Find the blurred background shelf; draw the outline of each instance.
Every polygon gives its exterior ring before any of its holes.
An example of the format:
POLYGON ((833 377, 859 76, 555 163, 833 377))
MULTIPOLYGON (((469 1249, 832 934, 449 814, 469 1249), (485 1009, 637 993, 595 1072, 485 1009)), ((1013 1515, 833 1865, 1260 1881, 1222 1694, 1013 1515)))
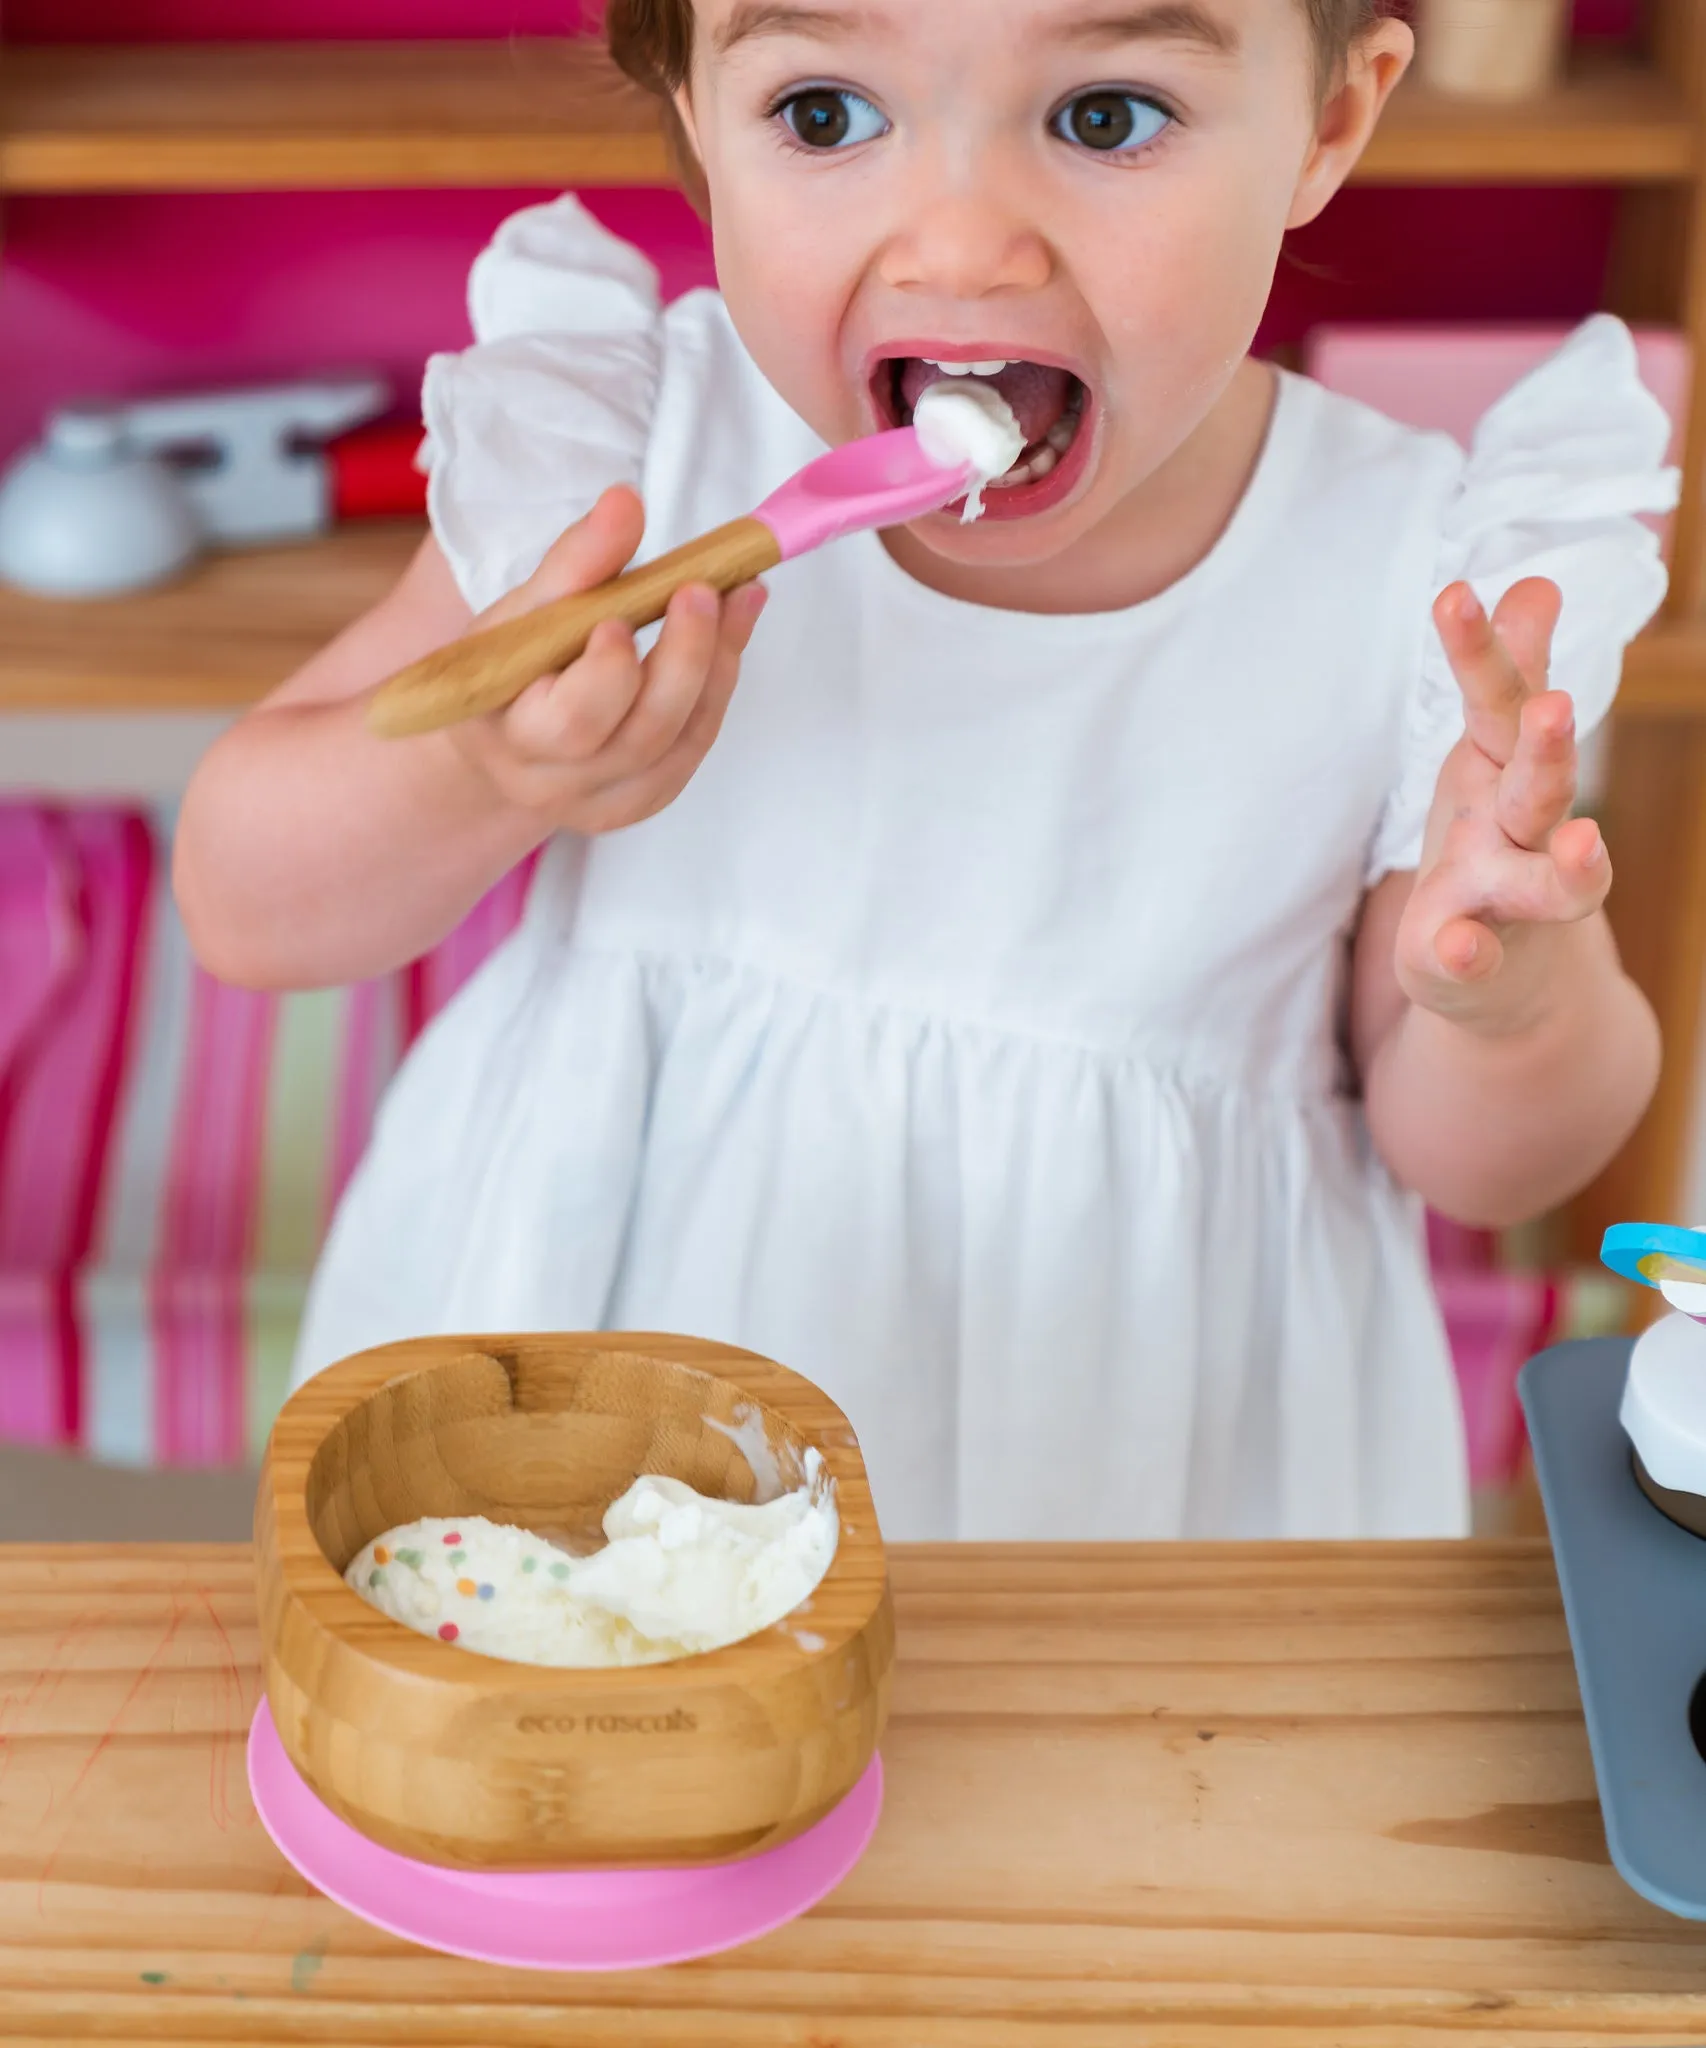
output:
POLYGON ((15 47, 0 56, 0 192, 25 193, 648 184, 668 181, 668 164, 654 108, 612 67, 600 46, 579 39, 531 39, 447 42, 182 44, 15 47))
MULTIPOLYGON (((0 193, 652 184, 669 181, 668 162, 654 107, 611 67, 600 46, 575 38, 461 42, 93 45, 7 48, 0 64, 0 193)), ((1696 166, 1696 136, 1684 93, 1658 70, 1623 58, 1586 55, 1561 90, 1520 108, 1463 105, 1408 85, 1399 94, 1357 176, 1373 183, 1657 183, 1687 178, 1696 166)))
POLYGON ((1673 620, 1660 622, 1630 649, 1616 711, 1620 720, 1706 719, 1706 622, 1673 620))
POLYGON ((425 530, 414 521, 350 527, 301 545, 214 557, 181 583, 129 597, 90 602, 41 600, 0 588, 0 712, 123 712, 228 711, 254 703, 381 595, 400 574, 425 530))
POLYGON ((1515 106, 1451 100, 1408 81, 1396 94, 1357 173, 1358 181, 1376 183, 1662 183, 1689 177, 1696 168, 1698 141, 1688 102, 1678 85, 1658 70, 1618 55, 1581 51, 1566 82, 1555 92, 1515 106))

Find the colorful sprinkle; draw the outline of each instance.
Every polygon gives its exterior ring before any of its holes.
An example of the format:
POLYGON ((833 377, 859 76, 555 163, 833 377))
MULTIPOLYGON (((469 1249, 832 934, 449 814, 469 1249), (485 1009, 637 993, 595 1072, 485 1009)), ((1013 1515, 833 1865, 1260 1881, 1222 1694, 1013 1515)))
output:
POLYGON ((459 1630, 456 1624, 451 1622, 446 1622, 440 1626, 437 1632, 440 1639, 446 1642, 455 1642, 459 1635, 459 1630))
POLYGON ((465 1597, 474 1597, 478 1589, 474 1581, 467 1578, 461 1578, 456 1583, 456 1592, 465 1597))
POLYGON ((567 1563, 559 1562, 551 1565, 549 1569, 551 1578, 561 1581, 569 1577, 569 1567, 567 1563))
POLYGON ((382 1567, 391 1562, 391 1552, 383 1545, 376 1545, 373 1554, 375 1564, 382 1567))
POLYGON ((490 1583, 481 1583, 478 1589, 478 1597, 483 1601, 492 1600, 495 1594, 495 1586, 490 1583))
POLYGON ((445 1535, 442 1540, 445 1547, 454 1548, 460 1545, 462 1540, 459 1533, 453 1532, 445 1535))
POLYGON ((408 1549, 397 1552, 398 1559, 403 1565, 419 1571, 422 1561, 422 1553, 418 1550, 408 1549))
POLYGON ((368 1584, 370 1588, 379 1587, 384 1581, 384 1574, 382 1570, 375 1568, 369 1573, 368 1584))
POLYGON ((458 1567, 465 1561, 466 1552, 462 1550, 452 1552, 449 1561, 452 1567, 458 1567))
POLYGON ((536 1569, 538 1560, 534 1557, 530 1556, 523 1561, 522 1570, 524 1574, 532 1574, 536 1569))

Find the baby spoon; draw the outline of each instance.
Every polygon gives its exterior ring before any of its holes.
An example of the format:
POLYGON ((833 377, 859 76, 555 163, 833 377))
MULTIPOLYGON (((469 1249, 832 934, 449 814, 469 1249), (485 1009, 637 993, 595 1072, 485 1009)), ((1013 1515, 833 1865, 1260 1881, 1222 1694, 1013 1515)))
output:
POLYGON ((512 701, 537 678, 565 667, 582 653, 595 627, 604 619, 621 619, 636 629, 661 619, 675 590, 693 582, 728 592, 786 561, 852 532, 895 525, 949 505, 980 478, 980 468, 970 460, 944 465, 927 453, 914 426, 880 432, 837 448, 806 466, 747 515, 592 589, 556 601, 450 644, 395 674, 376 693, 366 714, 370 729, 389 738, 424 733, 496 710, 512 701))

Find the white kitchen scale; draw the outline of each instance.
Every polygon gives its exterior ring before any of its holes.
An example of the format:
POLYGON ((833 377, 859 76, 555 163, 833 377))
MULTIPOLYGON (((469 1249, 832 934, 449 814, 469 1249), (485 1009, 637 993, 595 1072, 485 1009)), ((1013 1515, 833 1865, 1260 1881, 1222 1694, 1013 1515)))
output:
POLYGON ((1566 1612, 1610 1855, 1618 1871, 1636 1891, 1674 1915, 1706 1921, 1706 1532, 1706 1472, 1706 1231, 1626 1224, 1608 1232, 1602 1257, 1614 1271, 1664 1292, 1674 1311, 1636 1338, 1565 1343, 1530 1360, 1519 1381, 1566 1612))

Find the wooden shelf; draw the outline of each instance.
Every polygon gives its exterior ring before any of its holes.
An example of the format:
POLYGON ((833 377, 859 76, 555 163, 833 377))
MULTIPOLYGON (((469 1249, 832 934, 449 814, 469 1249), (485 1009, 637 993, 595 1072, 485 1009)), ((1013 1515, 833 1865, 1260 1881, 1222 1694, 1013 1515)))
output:
POLYGON ((413 521, 351 527, 303 545, 215 557, 182 582, 136 596, 98 601, 47 601, 0 589, 0 712, 202 712, 241 709, 256 701, 383 594, 401 573, 425 529, 413 521))
MULTIPOLYGON (((10 47, 0 52, 0 193, 649 184, 670 179, 655 107, 613 69, 598 43, 559 38, 464 42, 10 47)), ((1585 60, 1562 90, 1514 109, 1453 102, 1406 85, 1380 128, 1358 178, 1379 183, 1494 182, 1669 182, 1692 174, 1697 148, 1683 96, 1656 74, 1624 60, 1585 60)))
POLYGON ((1588 53, 1579 57, 1570 78, 1556 93, 1511 107, 1450 100, 1408 81, 1395 96, 1359 169, 1358 181, 1375 183, 1556 183, 1664 183, 1688 178, 1695 170, 1698 147, 1688 105, 1680 90, 1656 72, 1623 58, 1588 53))
POLYGON ((498 39, 472 42, 8 47, 0 51, 0 193, 656 184, 670 177, 655 106, 614 69, 598 43, 568 39, 498 39))

